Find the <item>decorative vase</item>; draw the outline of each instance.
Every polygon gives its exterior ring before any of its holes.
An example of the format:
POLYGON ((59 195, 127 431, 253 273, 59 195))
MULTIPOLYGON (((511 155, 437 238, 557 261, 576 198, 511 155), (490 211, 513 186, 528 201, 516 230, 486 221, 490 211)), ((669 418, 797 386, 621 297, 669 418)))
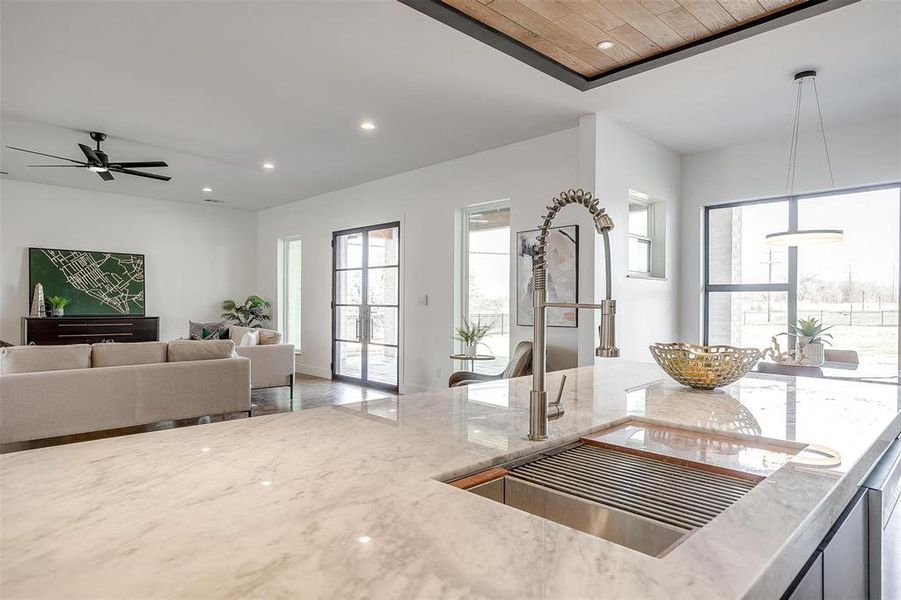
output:
POLYGON ((463 344, 463 355, 472 357, 476 356, 477 350, 477 344, 463 344))
POLYGON ((800 362, 801 365, 808 366, 821 366, 824 362, 824 345, 820 342, 810 342, 808 337, 799 337, 799 346, 803 352, 804 357, 800 362))
POLYGON ((45 301, 42 283, 38 283, 35 287, 33 295, 33 299, 30 316, 35 317, 46 317, 45 305, 45 301))
POLYGON ((826 359, 826 355, 825 348, 821 342, 812 342, 804 346, 804 364, 811 367, 820 367, 826 359))
POLYGON ((63 317, 64 315, 64 308, 60 307, 53 307, 51 310, 51 316, 54 317, 63 317))

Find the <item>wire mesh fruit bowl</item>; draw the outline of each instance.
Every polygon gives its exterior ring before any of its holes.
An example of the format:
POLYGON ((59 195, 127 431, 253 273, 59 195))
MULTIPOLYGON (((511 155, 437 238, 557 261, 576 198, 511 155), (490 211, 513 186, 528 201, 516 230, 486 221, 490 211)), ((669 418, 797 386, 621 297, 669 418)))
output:
POLYGON ((657 343, 648 347, 657 364, 674 379, 681 384, 697 389, 710 390, 731 384, 747 374, 756 364, 761 357, 761 352, 754 348, 740 348, 724 345, 705 346, 681 342, 675 343, 657 343))

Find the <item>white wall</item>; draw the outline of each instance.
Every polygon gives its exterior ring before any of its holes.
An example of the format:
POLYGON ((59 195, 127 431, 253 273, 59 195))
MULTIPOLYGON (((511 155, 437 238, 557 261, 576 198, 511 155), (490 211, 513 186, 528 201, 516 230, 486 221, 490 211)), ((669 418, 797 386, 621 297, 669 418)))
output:
POLYGON ((187 320, 206 320, 219 317, 219 302, 228 297, 243 298, 253 290, 254 272, 255 216, 253 212, 208 205, 197 205, 79 189, 22 182, 4 179, 0 185, 0 338, 17 344, 20 340, 20 317, 29 313, 27 247, 45 247, 143 253, 146 261, 146 315, 160 317, 161 340, 187 336, 187 320))
MULTIPOLYGON (((283 237, 300 236, 303 245, 302 282, 302 353, 298 361, 299 371, 328 377, 330 370, 331 233, 336 230, 394 221, 401 221, 402 388, 407 389, 444 387, 454 364, 448 357, 455 349, 452 331, 455 314, 456 223, 459 209, 469 205, 504 199, 511 200, 511 231, 534 229, 548 199, 563 189, 576 185, 578 137, 576 128, 550 135, 265 210, 258 213, 257 285, 262 294, 276 296, 278 239, 283 237), (429 294, 429 306, 416 304, 416 296, 429 294)), ((576 365, 577 330, 553 328, 548 331, 552 362, 559 366, 576 365)), ((574 212, 559 224, 580 223, 583 234, 580 251, 583 257, 591 255, 590 217, 574 212)), ((512 344, 531 337, 531 329, 513 327, 512 344)), ((580 271, 591 272, 590 260, 582 260, 580 271)))
MULTIPOLYGON (((610 236, 612 258, 613 296, 617 303, 617 342, 623 357, 643 361, 651 360, 647 347, 652 343, 676 341, 678 337, 680 263, 678 254, 680 235, 680 192, 681 160, 679 155, 639 135, 614 121, 598 116, 596 122, 597 195, 614 220, 615 227, 610 236), (644 279, 627 276, 628 206, 630 189, 645 193, 666 210, 666 252, 665 279, 644 279)), ((602 258, 595 262, 595 301, 603 298, 604 286, 602 258)), ((599 258, 602 245, 599 236, 596 241, 599 258)), ((599 323, 599 313, 594 316, 599 323)))
MULTIPOLYGON (((719 203, 784 195, 790 136, 779 137, 683 156, 682 188, 681 301, 680 339, 698 342, 701 336, 702 316, 703 207, 719 203)), ((897 118, 866 121, 827 130, 830 151, 837 188, 867 185, 901 180, 901 120, 897 118)), ((821 191, 831 188, 818 130, 802 133, 795 186, 796 193, 821 191)))
MULTIPOLYGON (((446 357, 455 349, 452 333, 455 314, 456 223, 459 210, 468 205, 504 199, 511 201, 511 231, 535 229, 550 198, 570 187, 597 188, 603 206, 608 206, 621 227, 613 232, 614 294, 620 301, 619 341, 625 356, 647 358, 647 343, 675 337, 678 296, 675 289, 679 178, 678 156, 612 122, 600 120, 593 115, 584 118, 576 128, 258 212, 257 285, 261 293, 276 297, 278 239, 299 235, 303 242, 302 288, 302 355, 298 361, 300 371, 327 377, 330 371, 331 232, 341 229, 393 221, 401 221, 402 257, 402 390, 443 387, 454 364, 446 357), (667 281, 639 281, 625 278, 627 192, 631 186, 668 203, 670 256, 667 281), (418 305, 415 298, 428 293, 429 306, 418 305)), ((558 369, 591 362, 597 341, 594 315, 582 312, 578 329, 548 328, 549 363, 558 369)), ((595 236, 590 214, 576 207, 567 207, 554 225, 580 224, 580 301, 591 301, 595 276, 595 236)), ((513 326, 511 344, 531 337, 531 328, 513 326)), ((511 296, 515 304, 515 272, 511 274, 511 296)))

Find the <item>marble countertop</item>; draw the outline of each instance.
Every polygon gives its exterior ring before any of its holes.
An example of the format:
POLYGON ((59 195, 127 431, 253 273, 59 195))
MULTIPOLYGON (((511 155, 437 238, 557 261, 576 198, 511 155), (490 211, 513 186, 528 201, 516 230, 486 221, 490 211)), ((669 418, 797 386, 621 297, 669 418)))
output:
MULTIPOLYGON (((594 366, 566 371, 565 417, 550 424, 551 439, 541 444, 527 441, 529 377, 444 391, 120 437, 0 456, 0 592, 4 598, 237 598, 260 597, 344 598, 773 598, 782 593, 854 493, 861 478, 900 430, 899 387, 753 374, 721 391, 695 392, 673 383, 656 365, 601 358, 594 366), (659 424, 830 447, 841 455, 839 466, 818 467, 791 461, 780 465, 755 488, 665 556, 655 558, 448 486, 439 481, 577 439, 632 418, 659 424)), ((548 390, 558 386, 561 372, 549 374, 548 390)))

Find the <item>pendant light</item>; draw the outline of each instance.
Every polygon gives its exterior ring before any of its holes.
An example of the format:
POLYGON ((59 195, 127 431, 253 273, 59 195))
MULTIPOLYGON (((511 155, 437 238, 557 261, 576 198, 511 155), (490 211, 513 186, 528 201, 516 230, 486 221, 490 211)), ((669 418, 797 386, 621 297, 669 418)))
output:
MULTIPOLYGON (((816 83, 816 70, 806 70, 795 74, 793 80, 797 82, 798 88, 789 161, 786 180, 786 197, 794 196, 794 183, 797 166, 797 160, 799 141, 799 131, 801 107, 804 85, 807 80, 811 82, 816 102, 819 122, 832 189, 835 190, 834 175, 831 163, 816 83)), ((802 230, 794 229, 766 235, 766 243, 771 246, 799 246, 829 244, 841 242, 844 236, 843 229, 812 229, 802 230)))

